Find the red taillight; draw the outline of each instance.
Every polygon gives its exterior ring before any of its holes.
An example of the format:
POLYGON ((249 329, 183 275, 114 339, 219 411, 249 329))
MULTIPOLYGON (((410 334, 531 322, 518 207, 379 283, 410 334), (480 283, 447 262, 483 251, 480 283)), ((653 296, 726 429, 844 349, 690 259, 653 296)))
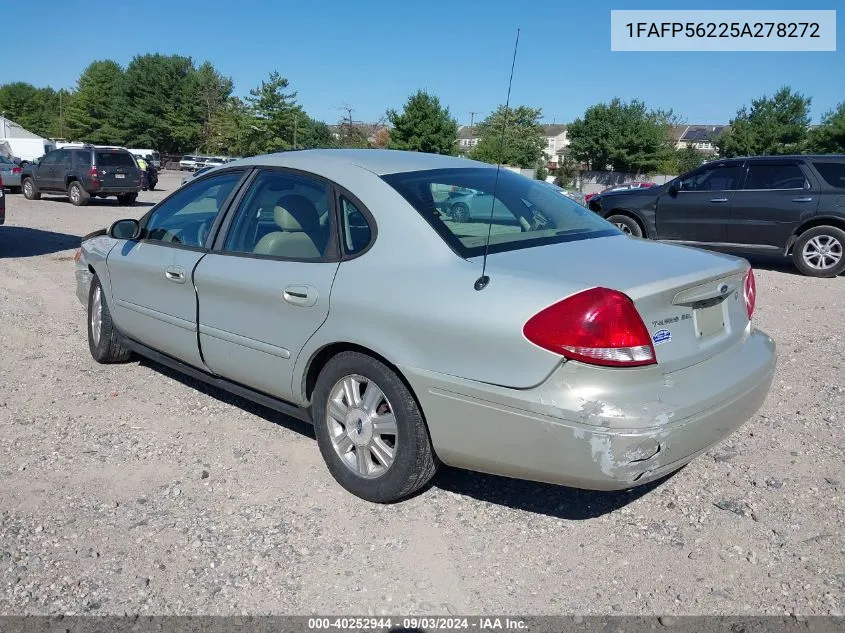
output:
POLYGON ((528 340, 541 347, 570 359, 603 366, 622 367, 650 365, 656 362, 654 349, 651 338, 631 299, 618 291, 597 287, 573 295, 543 310, 528 320, 523 328, 523 333, 528 340))
POLYGON ((756 283, 753 271, 753 269, 750 269, 744 280, 744 297, 749 321, 752 318, 756 304, 756 283))
POLYGON ((89 175, 93 187, 98 187, 100 183, 99 180, 99 175, 96 167, 92 166, 89 171, 89 175))
POLYGON ((11 173, 15 174, 19 174, 22 172, 22 168, 18 167, 15 167, 11 169, 11 173))

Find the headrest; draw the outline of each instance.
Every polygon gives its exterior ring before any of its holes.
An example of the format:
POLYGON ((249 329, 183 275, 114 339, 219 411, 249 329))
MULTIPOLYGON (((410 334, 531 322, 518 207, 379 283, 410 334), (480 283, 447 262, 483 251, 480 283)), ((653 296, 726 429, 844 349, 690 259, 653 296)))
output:
POLYGON ((288 195, 279 199, 274 210, 274 221, 282 231, 312 231, 320 228, 319 216, 315 206, 308 198, 300 195, 288 195))

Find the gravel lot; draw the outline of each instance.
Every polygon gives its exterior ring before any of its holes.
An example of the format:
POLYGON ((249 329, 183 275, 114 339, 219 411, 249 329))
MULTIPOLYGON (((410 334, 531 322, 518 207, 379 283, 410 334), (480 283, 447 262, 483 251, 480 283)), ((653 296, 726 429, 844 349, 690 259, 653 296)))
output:
POLYGON ((97 366, 87 348, 84 310, 75 299, 72 256, 81 236, 126 215, 138 215, 179 183, 177 174, 162 174, 161 191, 143 192, 136 206, 122 209, 109 199, 78 209, 59 197, 32 203, 17 195, 8 196, 7 221, 0 234, 0 613, 185 614, 380 614, 563 614, 845 614, 845 351, 845 278, 817 280, 800 277, 785 263, 755 261, 759 296, 756 320, 779 344, 779 369, 772 392, 758 415, 727 441, 664 482, 623 493, 593 493, 444 469, 427 491, 393 507, 370 505, 343 491, 328 475, 308 426, 204 386, 144 360, 118 366, 97 366))

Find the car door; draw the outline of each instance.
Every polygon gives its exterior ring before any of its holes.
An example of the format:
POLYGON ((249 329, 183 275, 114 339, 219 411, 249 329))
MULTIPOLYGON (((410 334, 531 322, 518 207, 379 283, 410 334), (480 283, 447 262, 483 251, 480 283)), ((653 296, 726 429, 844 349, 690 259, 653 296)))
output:
POLYGON ((736 191, 741 185, 743 163, 739 161, 719 161, 704 166, 679 178, 668 186, 658 199, 656 215, 657 238, 663 240, 706 243, 723 243, 727 241, 727 225, 730 215, 731 202, 736 191))
POLYGON ((293 401, 292 378, 294 364, 301 349, 327 318, 331 288, 339 264, 331 185, 317 178, 268 168, 258 173, 227 222, 213 249, 197 266, 194 277, 199 303, 199 336, 203 357, 210 370, 219 375, 275 397, 293 401))
POLYGON ((207 241, 216 220, 236 191, 246 172, 242 169, 217 174, 186 185, 166 199, 141 220, 141 239, 119 243, 108 253, 107 264, 111 284, 112 316, 118 328, 129 337, 170 356, 200 368, 204 368, 197 341, 197 301, 192 277, 197 264, 207 252, 207 241))
POLYGON ((70 150, 62 149, 56 152, 57 156, 55 166, 53 170, 53 189, 57 191, 67 191, 67 177, 70 173, 72 169, 72 155, 70 150))
POLYGON ((794 159, 749 160, 744 187, 734 194, 728 226, 728 242, 756 249, 768 249, 782 251, 796 228, 815 213, 819 203, 819 186, 806 168, 794 159))
POLYGON ((45 155, 34 168, 35 180, 37 188, 42 191, 55 191, 57 187, 57 161, 61 150, 56 150, 45 155))

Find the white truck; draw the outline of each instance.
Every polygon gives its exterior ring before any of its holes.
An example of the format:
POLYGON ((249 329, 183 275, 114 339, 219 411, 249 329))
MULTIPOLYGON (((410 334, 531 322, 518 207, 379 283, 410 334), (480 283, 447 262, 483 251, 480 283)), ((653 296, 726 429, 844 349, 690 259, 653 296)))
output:
POLYGON ((0 138, 0 142, 5 142, 10 149, 12 154, 15 158, 20 160, 21 167, 42 157, 47 153, 56 149, 56 143, 48 139, 36 138, 5 137, 7 138, 0 138))

